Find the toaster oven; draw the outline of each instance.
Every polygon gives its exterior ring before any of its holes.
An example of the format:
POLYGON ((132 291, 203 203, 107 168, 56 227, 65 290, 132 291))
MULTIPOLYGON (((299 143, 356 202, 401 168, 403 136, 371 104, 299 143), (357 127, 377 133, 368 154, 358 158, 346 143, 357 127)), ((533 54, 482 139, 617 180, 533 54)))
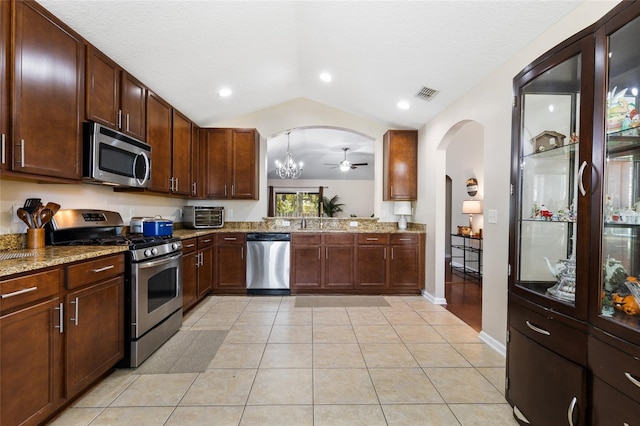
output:
POLYGON ((198 229, 199 228, 221 228, 224 224, 224 207, 200 206, 185 206, 183 210, 183 223, 185 227, 198 229))

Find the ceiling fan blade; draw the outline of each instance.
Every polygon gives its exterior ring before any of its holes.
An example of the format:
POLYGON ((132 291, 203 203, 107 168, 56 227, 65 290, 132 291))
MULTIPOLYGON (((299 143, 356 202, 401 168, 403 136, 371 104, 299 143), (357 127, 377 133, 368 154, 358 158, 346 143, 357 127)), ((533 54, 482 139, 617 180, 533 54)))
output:
POLYGON ((351 165, 353 166, 368 166, 368 163, 355 163, 353 164, 351 165))
POLYGON ((324 165, 331 166, 337 166, 340 164, 332 163, 323 163, 324 165))

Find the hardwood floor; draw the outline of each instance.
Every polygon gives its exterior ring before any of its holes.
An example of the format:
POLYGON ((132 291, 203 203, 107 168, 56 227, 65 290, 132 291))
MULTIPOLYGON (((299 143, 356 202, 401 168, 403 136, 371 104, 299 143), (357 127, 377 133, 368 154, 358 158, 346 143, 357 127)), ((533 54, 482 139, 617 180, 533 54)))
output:
POLYGON ((470 326, 477 331, 481 331, 482 323, 482 283, 467 276, 466 280, 461 273, 452 272, 447 260, 445 267, 445 295, 447 302, 446 309, 451 312, 470 326))

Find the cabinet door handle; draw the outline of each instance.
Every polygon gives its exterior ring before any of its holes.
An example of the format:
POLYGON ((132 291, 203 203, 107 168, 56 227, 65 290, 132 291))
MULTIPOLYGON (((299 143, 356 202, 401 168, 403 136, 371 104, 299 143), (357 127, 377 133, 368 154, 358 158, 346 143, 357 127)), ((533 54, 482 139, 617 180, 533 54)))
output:
POLYGON ((127 112, 126 117, 126 131, 130 131, 130 116, 127 112))
POLYGON ((570 426, 574 426, 574 420, 573 422, 575 407, 577 404, 577 398, 573 397, 569 405, 568 410, 567 417, 568 415, 568 423, 570 426))
POLYGON ((527 320, 526 323, 527 326, 532 330, 536 332, 550 337, 551 333, 545 330, 534 325, 527 320))
POLYGON ((1 136, 1 141, 0 139, 1 147, 1 163, 4 164, 5 164, 6 160, 6 156, 5 141, 6 137, 4 133, 1 136))
POLYGON ((197 195, 197 184, 198 183, 194 182, 192 184, 192 195, 197 195))
POLYGON ((244 260, 244 247, 241 247, 241 259, 244 260))
POLYGON ((531 424, 530 423, 526 417, 524 415, 519 409, 518 407, 514 405, 513 410, 513 412, 516 418, 527 424, 531 424))
POLYGON ((586 160, 585 162, 584 160, 579 169, 578 176, 578 181, 580 193, 584 196, 586 195, 586 191, 584 187, 583 181, 583 177, 584 171, 587 165, 587 164, 586 160))
POLYGON ((64 331, 64 320, 63 307, 64 307, 63 303, 59 303, 59 306, 53 309, 60 311, 59 312, 59 325, 53 327, 59 329, 59 333, 62 334, 64 331))
POLYGON ((76 296, 75 300, 70 302, 70 303, 75 305, 75 307, 74 318, 69 319, 77 326, 79 322, 78 318, 79 304, 79 298, 77 297, 76 296))
POLYGON ((386 260, 387 258, 387 250, 385 246, 383 253, 384 253, 383 259, 386 260))
POLYGON ((629 381, 635 385, 635 386, 640 387, 640 380, 636 379, 633 375, 627 372, 625 372, 625 376, 629 381))
POLYGON ((32 287, 23 289, 13 292, 5 294, 0 295, 0 299, 5 299, 7 298, 16 296, 27 293, 38 290, 37 289, 37 286, 32 287))
POLYGON ((318 258, 320 261, 321 257, 321 249, 322 248, 318 247, 318 258))
POLYGON ((114 268, 116 266, 114 265, 109 265, 104 267, 96 269, 93 270, 94 273, 98 273, 106 271, 114 268))
POLYGON ((21 150, 21 154, 20 167, 23 168, 25 167, 25 143, 24 139, 22 139, 20 140, 21 150))
POLYGON ((118 116, 117 118, 118 124, 117 124, 119 129, 122 129, 122 110, 119 110, 118 112, 118 116))
POLYGON ((226 198, 227 194, 227 186, 225 183, 224 188, 224 195, 226 198))
POLYGON ((179 188, 179 178, 176 177, 174 183, 175 181, 175 187, 174 191, 177 192, 178 192, 179 188))
POLYGON ((233 183, 231 186, 231 196, 234 196, 235 195, 235 191, 233 183))
POLYGON ((325 247, 325 259, 328 260, 328 247, 325 247))
POLYGON ((391 251, 391 260, 395 259, 394 258, 394 249, 392 246, 391 251))

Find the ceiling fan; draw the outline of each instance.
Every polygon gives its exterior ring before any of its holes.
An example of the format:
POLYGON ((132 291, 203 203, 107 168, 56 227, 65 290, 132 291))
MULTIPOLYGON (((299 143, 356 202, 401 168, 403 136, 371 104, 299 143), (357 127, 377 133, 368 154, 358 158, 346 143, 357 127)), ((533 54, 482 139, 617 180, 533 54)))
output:
POLYGON ((337 164, 329 163, 324 163, 324 165, 334 166, 329 168, 335 168, 339 167, 341 171, 345 172, 350 170, 351 169, 355 169, 359 166, 366 166, 369 164, 367 163, 352 163, 348 160, 347 159, 347 152, 350 148, 346 147, 341 149, 344 151, 344 160, 337 164))

